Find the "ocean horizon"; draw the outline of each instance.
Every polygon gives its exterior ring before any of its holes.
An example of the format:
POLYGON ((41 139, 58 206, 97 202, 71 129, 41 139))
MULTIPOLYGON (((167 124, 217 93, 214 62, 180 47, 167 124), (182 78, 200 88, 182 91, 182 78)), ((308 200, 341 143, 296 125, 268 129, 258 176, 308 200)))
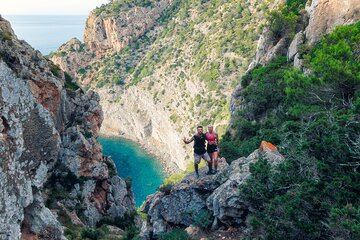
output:
POLYGON ((81 41, 83 41, 83 37, 87 15, 2 15, 2 17, 9 21, 18 38, 24 40, 28 43, 35 49, 39 50, 43 55, 47 55, 56 50, 63 44, 72 38, 76 37, 81 41))

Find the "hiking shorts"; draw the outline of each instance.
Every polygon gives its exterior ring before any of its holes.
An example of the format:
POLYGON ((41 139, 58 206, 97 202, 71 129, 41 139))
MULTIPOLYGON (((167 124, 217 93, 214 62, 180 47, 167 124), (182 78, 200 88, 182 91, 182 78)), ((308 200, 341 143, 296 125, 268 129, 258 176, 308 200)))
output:
POLYGON ((199 164, 202 158, 203 159, 207 161, 210 161, 211 160, 209 155, 206 151, 205 153, 201 155, 202 154, 198 154, 194 153, 194 162, 195 164, 199 164))

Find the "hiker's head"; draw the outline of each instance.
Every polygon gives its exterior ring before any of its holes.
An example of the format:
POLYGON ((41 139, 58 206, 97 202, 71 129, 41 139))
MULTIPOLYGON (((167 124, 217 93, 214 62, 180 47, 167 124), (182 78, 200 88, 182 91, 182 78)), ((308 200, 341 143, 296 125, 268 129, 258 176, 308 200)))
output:
POLYGON ((197 128, 197 132, 198 134, 202 134, 203 132, 203 127, 202 126, 198 126, 197 128))
POLYGON ((208 130, 210 133, 213 132, 213 126, 212 125, 208 125, 208 130))

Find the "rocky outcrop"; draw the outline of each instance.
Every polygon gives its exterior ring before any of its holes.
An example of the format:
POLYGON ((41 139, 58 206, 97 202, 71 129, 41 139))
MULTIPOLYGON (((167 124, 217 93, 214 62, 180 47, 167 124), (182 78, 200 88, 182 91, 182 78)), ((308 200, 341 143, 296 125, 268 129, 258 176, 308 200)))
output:
POLYGON ((164 10, 172 4, 172 0, 155 1, 155 2, 153 7, 148 7, 136 6, 116 13, 112 12, 103 11, 97 16, 97 10, 93 10, 90 14, 86 22, 86 29, 84 35, 84 41, 86 46, 93 52, 101 54, 109 50, 114 51, 119 51, 128 45, 133 40, 145 34, 145 32, 153 26, 155 21, 159 18, 164 10))
POLYGON ((307 5, 306 10, 308 17, 308 24, 304 31, 301 31, 296 34, 288 49, 288 60, 292 62, 296 68, 300 69, 307 73, 307 69, 303 69, 303 60, 300 54, 300 46, 304 44, 312 45, 319 41, 322 35, 329 33, 337 26, 351 24, 360 20, 360 2, 356 0, 343 1, 339 0, 330 1, 324 0, 314 0, 309 4, 307 5))
POLYGON ((0 198, 0 239, 64 239, 64 229, 56 213, 64 207, 72 215, 73 219, 78 219, 86 225, 91 226, 105 216, 116 217, 121 217, 135 210, 135 204, 131 190, 121 178, 109 174, 109 167, 114 166, 101 154, 101 147, 96 141, 103 117, 98 95, 93 92, 84 93, 69 78, 65 78, 63 72, 23 41, 18 40, 8 22, 0 17, 0 156, 1 160, 0 169, 0 187, 2 191, 0 198))
POLYGON ((275 58, 277 56, 282 54, 286 54, 286 48, 288 44, 288 42, 286 38, 285 37, 278 39, 274 42, 271 32, 267 29, 265 28, 262 34, 259 39, 255 58, 254 59, 249 66, 248 70, 249 70, 253 69, 256 65, 260 64, 261 65, 265 65, 275 58))
POLYGON ((310 5, 307 6, 306 10, 309 15, 309 23, 305 31, 306 37, 309 44, 313 44, 319 40, 322 35, 331 32, 336 26, 341 25, 345 25, 354 23, 360 20, 360 1, 356 0, 345 0, 347 1, 339 0, 312 0, 310 5))
POLYGON ((78 77, 77 73, 80 69, 84 69, 93 59, 92 55, 82 42, 76 38, 73 38, 66 43, 61 46, 57 51, 49 56, 52 62, 59 66, 62 70, 70 74, 74 77, 78 77))
POLYGON ((196 179, 194 173, 187 175, 181 182, 167 188, 163 188, 163 192, 159 191, 148 197, 141 209, 148 216, 147 221, 143 223, 142 231, 141 235, 143 239, 149 239, 156 238, 162 233, 170 229, 175 226, 189 226, 195 222, 199 215, 208 212, 213 220, 213 228, 217 228, 219 225, 234 226, 245 225, 246 219, 248 215, 252 210, 251 203, 245 201, 238 188, 248 179, 251 174, 249 168, 250 164, 255 162, 261 157, 266 158, 271 164, 275 165, 284 161, 284 157, 280 154, 275 146, 267 142, 262 142, 261 147, 246 158, 241 158, 232 162, 229 166, 224 159, 221 158, 219 172, 215 175, 205 175, 206 169, 200 169, 200 179, 196 179))
MULTIPOLYGON (((321 37, 323 35, 332 31, 336 26, 355 23, 360 20, 360 2, 357 0, 341 1, 343 0, 311 0, 313 1, 308 1, 304 12, 301 12, 301 25, 306 23, 306 26, 299 26, 295 35, 291 40, 288 35, 278 39, 274 39, 268 27, 264 29, 262 34, 259 39, 255 58, 253 60, 249 66, 248 71, 252 69, 258 64, 265 65, 278 56, 282 55, 286 55, 289 62, 293 63, 293 66, 308 73, 308 69, 304 69, 304 61, 301 55, 301 46, 306 44, 311 45, 317 42, 321 37)), ((238 86, 233 93, 231 98, 230 111, 234 112, 241 107, 241 86, 238 86)), ((284 3, 281 1, 277 3, 284 3)))

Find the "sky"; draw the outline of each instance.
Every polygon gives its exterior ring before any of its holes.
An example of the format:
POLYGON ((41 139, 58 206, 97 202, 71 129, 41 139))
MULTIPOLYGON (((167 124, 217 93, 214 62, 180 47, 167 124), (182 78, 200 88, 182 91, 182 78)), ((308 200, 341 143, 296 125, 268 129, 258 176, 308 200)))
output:
POLYGON ((109 0, 0 0, 0 14, 3 15, 88 15, 91 10, 97 6, 101 6, 101 4, 109 2, 109 0))

